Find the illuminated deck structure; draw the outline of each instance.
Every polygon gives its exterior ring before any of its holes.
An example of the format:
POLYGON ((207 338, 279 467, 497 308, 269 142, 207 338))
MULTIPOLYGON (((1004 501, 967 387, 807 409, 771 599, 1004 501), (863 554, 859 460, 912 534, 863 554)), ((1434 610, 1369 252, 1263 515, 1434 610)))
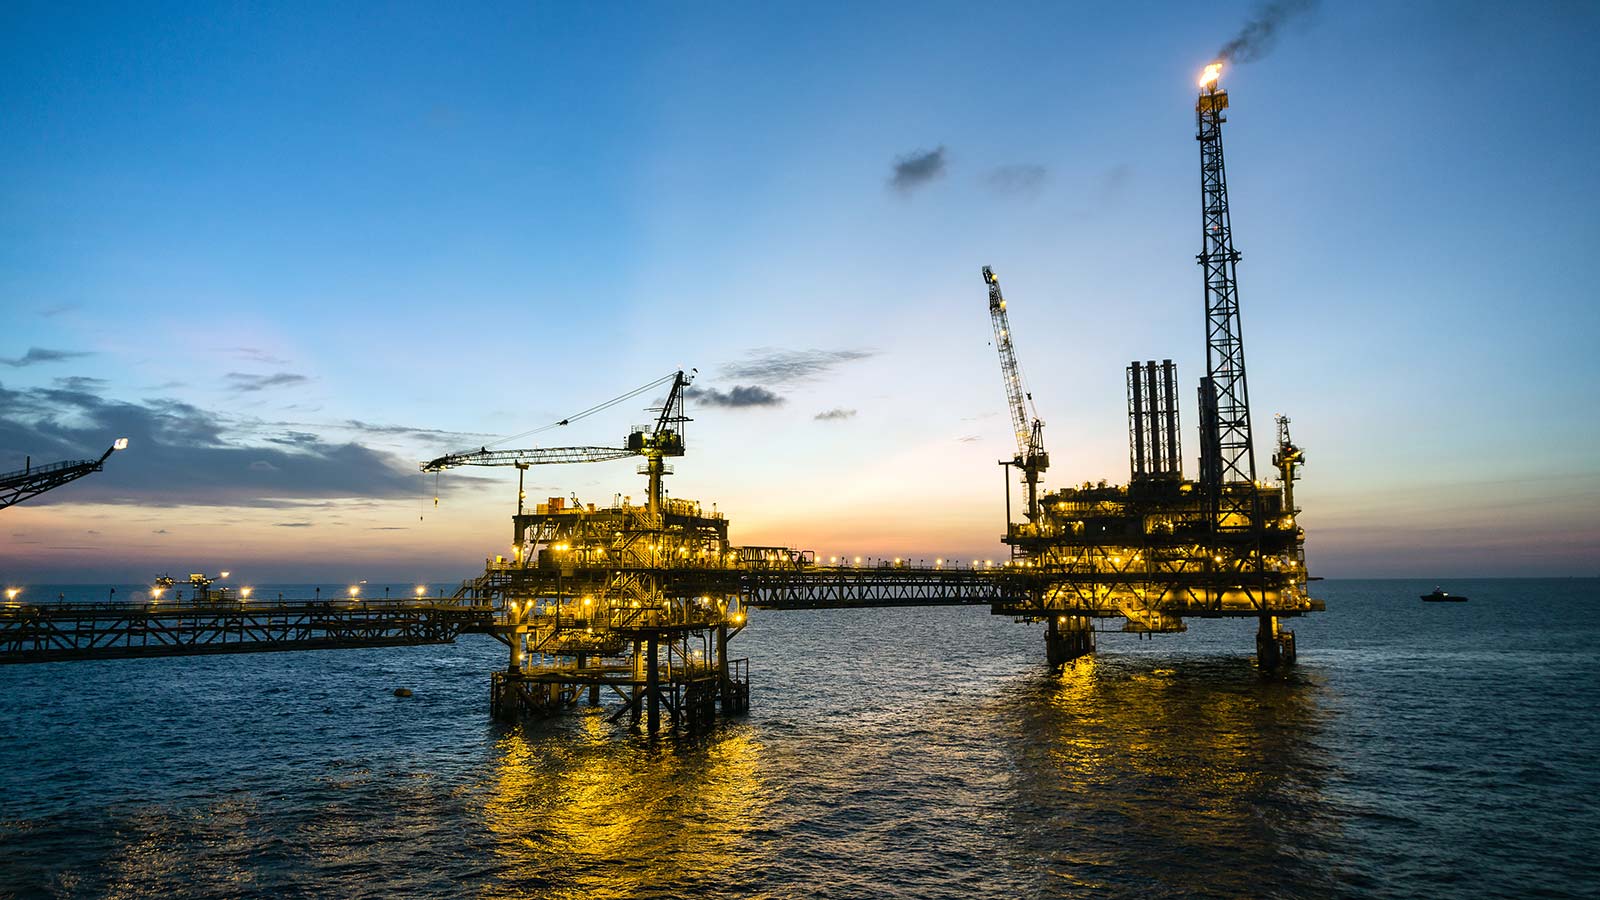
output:
POLYGON ((508 668, 494 674, 490 701, 497 718, 514 719, 548 714, 585 696, 597 705, 603 693, 623 701, 611 718, 626 716, 655 733, 665 712, 672 727, 696 732, 708 726, 719 708, 728 715, 748 709, 748 661, 729 657, 729 643, 744 627, 739 553, 728 544, 726 518, 688 501, 662 499, 649 505, 567 506, 563 498, 553 498, 534 512, 515 514, 512 556, 490 559, 484 575, 468 586, 462 596, 493 606, 503 626, 494 633, 510 647, 508 668))

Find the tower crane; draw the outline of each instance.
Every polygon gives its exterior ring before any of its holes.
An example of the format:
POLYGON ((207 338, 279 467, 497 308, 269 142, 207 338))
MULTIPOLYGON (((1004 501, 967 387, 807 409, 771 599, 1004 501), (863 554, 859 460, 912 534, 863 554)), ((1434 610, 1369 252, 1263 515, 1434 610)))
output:
POLYGON ((989 307, 1006 390, 1018 452, 1013 459, 1001 463, 1015 467, 1022 472, 1026 488, 1028 520, 1035 520, 1038 513, 1037 499, 1039 474, 1047 470, 1050 461, 1042 440, 1043 423, 1037 415, 1030 392, 1026 391, 1014 351, 1006 306, 997 277, 990 266, 982 266, 982 275, 988 287, 989 307))
MULTIPOLYGON (((654 514, 661 510, 663 498, 662 477, 669 473, 664 458, 683 456, 685 451, 682 424, 691 420, 684 414, 684 390, 692 382, 693 374, 681 370, 580 415, 609 406, 670 380, 671 387, 653 426, 637 426, 628 436, 623 447, 585 446, 507 450, 491 450, 486 447, 445 455, 421 464, 421 471, 431 473, 461 466, 515 466, 521 471, 532 465, 599 462, 642 456, 647 460, 645 472, 649 478, 648 508, 654 514)), ((574 416, 556 424, 565 424, 580 416, 574 416)), ((519 507, 522 493, 519 484, 519 507)))
POLYGON ((92 460, 69 460, 33 467, 29 458, 23 470, 0 474, 0 509, 11 506, 92 473, 102 471, 105 463, 114 452, 128 448, 127 438, 119 438, 104 453, 100 458, 92 460))

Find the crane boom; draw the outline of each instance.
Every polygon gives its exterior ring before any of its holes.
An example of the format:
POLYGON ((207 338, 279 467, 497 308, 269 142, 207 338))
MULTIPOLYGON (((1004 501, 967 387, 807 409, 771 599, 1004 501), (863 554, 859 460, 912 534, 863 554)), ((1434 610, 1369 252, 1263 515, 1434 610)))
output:
POLYGON ((485 448, 476 451, 448 454, 421 464, 422 472, 437 472, 461 466, 520 466, 546 464, 599 462, 626 458, 638 454, 625 448, 580 446, 559 448, 536 448, 512 450, 489 450, 485 448))
POLYGON ((998 279, 990 266, 984 266, 981 271, 988 288, 989 308, 1003 375, 1017 448, 1017 456, 1008 463, 1022 470, 1027 488, 1028 516, 1031 521, 1037 514, 1037 494, 1038 474, 1048 469, 1048 455, 1045 451, 1042 435, 1043 422, 1038 418, 1030 393, 1026 391, 1014 350, 1006 305, 998 279))

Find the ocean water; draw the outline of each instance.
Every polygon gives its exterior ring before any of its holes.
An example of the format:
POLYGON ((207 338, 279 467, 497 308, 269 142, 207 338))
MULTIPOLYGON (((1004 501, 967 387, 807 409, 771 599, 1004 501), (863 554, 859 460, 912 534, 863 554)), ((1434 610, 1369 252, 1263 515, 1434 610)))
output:
MULTIPOLYGON (((488 671, 504 664, 501 644, 477 635, 450 646, 0 667, 0 897, 1158 897, 1592 897, 1600 895, 1600 622, 1600 580, 1464 580, 1446 586, 1473 599, 1467 604, 1421 604, 1430 582, 1336 580, 1315 585, 1329 611, 1296 622, 1301 667, 1289 678, 1263 678, 1252 669, 1254 622, 1192 621, 1189 633, 1146 639, 1103 633, 1098 654, 1055 676, 1044 667, 1041 630, 971 608, 758 612, 736 643, 751 660, 753 711, 697 743, 643 740, 583 709, 533 726, 500 726, 487 719, 488 671)), ((31 589, 28 596, 102 598, 103 588, 31 589)))

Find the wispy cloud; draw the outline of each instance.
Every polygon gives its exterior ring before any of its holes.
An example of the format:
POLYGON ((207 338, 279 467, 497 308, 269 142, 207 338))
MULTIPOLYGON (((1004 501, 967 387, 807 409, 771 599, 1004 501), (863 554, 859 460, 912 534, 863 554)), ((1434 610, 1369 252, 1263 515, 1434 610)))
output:
POLYGON ((58 389, 75 392, 101 392, 109 385, 106 380, 98 378, 82 376, 68 376, 53 378, 52 383, 58 389))
POLYGON ((903 193, 908 193, 942 176, 946 170, 945 147, 942 145, 930 151, 917 151, 903 156, 896 160, 888 183, 890 187, 903 193))
POLYGON ((989 188, 999 193, 1017 195, 1035 196, 1043 187, 1048 179, 1048 171, 1045 166, 1034 164, 1013 164, 998 167, 990 171, 985 177, 985 182, 989 188))
POLYGON ((292 522, 282 522, 274 523, 274 527, 293 528, 306 528, 313 527, 313 523, 308 521, 294 521, 292 522))
POLYGON ((250 347, 235 347, 226 351, 240 358, 266 365, 284 365, 287 361, 258 348, 250 347))
POLYGON ((732 380, 750 381, 771 385, 784 385, 812 380, 842 364, 872 357, 876 351, 859 349, 831 350, 789 350, 770 348, 758 348, 748 352, 744 360, 724 364, 721 368, 722 377, 732 380))
POLYGON ((856 409, 834 408, 816 414, 813 418, 819 421, 839 421, 853 418, 857 413, 856 409))
POLYGON ((225 377, 229 383, 229 389, 238 392, 256 392, 272 388, 293 386, 308 383, 310 379, 306 376, 297 373, 281 372, 267 375, 235 372, 229 372, 225 377))
POLYGON ((14 368, 26 367, 38 364, 63 361, 93 355, 89 352, 56 350, 36 347, 31 347, 23 356, 14 358, 0 357, 0 363, 14 368))
POLYGON ((492 436, 484 433, 460 432, 415 426, 376 424, 354 419, 350 419, 337 426, 364 434, 382 436, 397 436, 427 439, 444 438, 454 440, 483 438, 492 436))
POLYGON ((773 407, 785 403, 783 398, 767 388, 755 385, 743 386, 737 385, 726 391, 721 391, 714 388, 690 388, 685 390, 684 396, 709 406, 728 408, 773 407))

